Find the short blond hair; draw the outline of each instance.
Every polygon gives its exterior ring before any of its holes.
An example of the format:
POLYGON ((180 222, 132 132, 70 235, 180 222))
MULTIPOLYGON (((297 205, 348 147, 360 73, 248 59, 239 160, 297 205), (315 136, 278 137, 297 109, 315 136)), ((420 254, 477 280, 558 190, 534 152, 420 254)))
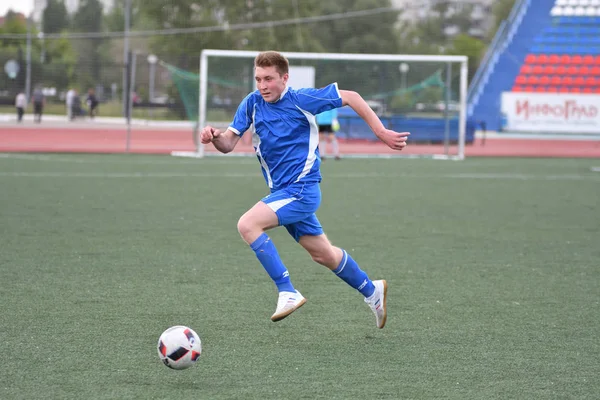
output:
POLYGON ((254 64, 255 67, 262 67, 260 68, 270 67, 274 66, 279 74, 282 76, 289 72, 289 60, 280 53, 276 51, 265 51, 260 53, 255 57, 254 64))

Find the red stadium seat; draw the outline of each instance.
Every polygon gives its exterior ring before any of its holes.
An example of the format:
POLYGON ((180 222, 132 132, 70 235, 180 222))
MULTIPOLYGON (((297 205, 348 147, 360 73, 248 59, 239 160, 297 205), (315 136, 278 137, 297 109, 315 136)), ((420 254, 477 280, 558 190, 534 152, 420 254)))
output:
POLYGON ((600 80, 592 76, 585 78, 585 86, 597 86, 600 84, 600 80))
POLYGON ((539 78, 539 84, 542 85, 546 86, 549 85, 551 80, 549 76, 544 75, 539 78))
POLYGON ((581 76, 579 76, 575 78, 573 83, 574 83, 575 86, 581 86, 585 85, 585 78, 581 76))
POLYGON ((531 75, 527 77, 526 82, 529 85, 536 85, 539 83, 539 79, 538 77, 534 75, 531 75))
POLYGON ((536 60, 535 63, 540 64, 546 64, 549 62, 549 58, 547 55, 543 54, 539 55, 538 55, 536 60))
POLYGON ((574 55, 571 59, 571 64, 578 65, 582 64, 583 63, 583 59, 582 56, 578 55, 574 55))
MULTIPOLYGON (((567 72, 567 68, 564 66, 560 65, 556 67, 555 68, 555 74, 560 75, 565 75, 567 72)), ((575 67, 569 67, 572 68, 577 68, 575 67)))
POLYGON ((522 85, 526 84, 527 80, 527 78, 523 75, 518 75, 515 80, 515 83, 521 85, 522 85))
POLYGON ((548 87, 547 91, 551 93, 556 93, 558 92, 558 88, 555 86, 552 86, 548 87))
POLYGON ((587 55, 583 57, 583 64, 586 65, 591 65, 595 64, 595 60, 594 56, 590 55, 587 55))
POLYGON ((533 74, 538 75, 544 74, 543 73, 543 69, 544 69, 542 65, 536 65, 534 66, 533 67, 533 74))
POLYGON ((579 70, 579 68, 574 66, 570 66, 566 69, 565 73, 569 75, 574 75, 578 74, 579 70))
POLYGON ((590 94, 588 93, 593 93, 593 89, 589 87, 587 87, 583 89, 583 93, 590 94))
POLYGON ((537 62, 537 56, 534 54, 528 54, 525 58, 525 63, 528 64, 536 64, 537 62))
POLYGON ((558 91, 560 92, 558 93, 567 93, 569 92, 569 88, 567 87, 560 87, 558 91))
POLYGON ((534 87, 532 86, 525 86, 523 91, 526 92, 534 92, 534 87))
POLYGON ((596 55, 598 56, 595 56, 594 63, 596 65, 600 65, 600 55, 596 55))
POLYGON ((552 85, 557 86, 561 85, 563 80, 560 76, 552 76, 550 82, 552 85))
POLYGON ((562 78, 562 85, 567 86, 573 85, 574 83, 574 79, 572 77, 568 76, 562 78))
POLYGON ((563 55, 561 56, 560 57, 560 63, 563 64, 571 64, 571 56, 567 55, 563 55))
POLYGON ((587 76, 590 74, 590 68, 587 66, 581 66, 578 71, 578 75, 587 76))
POLYGON ((522 86, 516 85, 514 87, 513 85, 512 92, 523 92, 524 88, 522 86))
POLYGON ((594 91, 594 93, 600 93, 600 87, 597 87, 593 89, 594 91))
POLYGON ((578 87, 572 87, 570 90, 571 93, 580 93, 581 91, 582 90, 578 87))
POLYGON ((600 76, 600 66, 595 66, 590 69, 590 74, 596 76, 600 76))
POLYGON ((554 66, 546 65, 548 66, 544 66, 543 73, 547 75, 551 75, 555 74, 555 72, 556 68, 554 66))
POLYGON ((553 54, 548 57, 548 63, 551 64, 559 64, 560 62, 560 56, 556 55, 557 54, 553 54))
POLYGON ((535 92, 541 93, 546 92, 546 87, 544 86, 538 86, 535 88, 535 92))
POLYGON ((531 65, 525 64, 521 66, 520 70, 520 74, 526 75, 532 73, 533 68, 531 65))

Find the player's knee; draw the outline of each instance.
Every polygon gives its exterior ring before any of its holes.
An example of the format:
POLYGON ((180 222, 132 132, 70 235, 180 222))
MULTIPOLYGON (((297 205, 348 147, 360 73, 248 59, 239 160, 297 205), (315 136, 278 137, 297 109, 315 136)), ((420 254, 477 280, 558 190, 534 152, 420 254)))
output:
POLYGON ((240 235, 247 243, 251 243, 252 237, 256 235, 253 234, 256 229, 249 218, 245 214, 238 220, 237 227, 238 231, 240 235))

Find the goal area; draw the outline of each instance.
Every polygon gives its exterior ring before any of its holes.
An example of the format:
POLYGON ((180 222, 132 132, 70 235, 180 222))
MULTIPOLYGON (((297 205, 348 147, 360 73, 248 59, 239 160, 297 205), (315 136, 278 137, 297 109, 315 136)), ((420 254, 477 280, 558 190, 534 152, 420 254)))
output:
MULTIPOLYGON (((467 129, 466 110, 467 84, 467 56, 317 53, 281 52, 290 61, 289 88, 321 87, 336 81, 340 89, 356 91, 361 94, 389 130, 411 133, 407 147, 399 152, 390 149, 378 139, 363 120, 348 106, 337 109, 340 128, 336 133, 342 157, 424 157, 446 159, 463 159, 465 145, 473 141, 474 129, 467 129)), ((202 127, 208 124, 221 128, 228 127, 239 104, 248 93, 256 90, 253 64, 257 51, 212 50, 206 48, 201 54, 200 64, 198 125, 202 127)), ((246 132, 239 143, 234 154, 254 154, 250 132, 246 132)), ((212 145, 204 146, 196 141, 197 152, 192 156, 201 157, 218 153, 212 145)))

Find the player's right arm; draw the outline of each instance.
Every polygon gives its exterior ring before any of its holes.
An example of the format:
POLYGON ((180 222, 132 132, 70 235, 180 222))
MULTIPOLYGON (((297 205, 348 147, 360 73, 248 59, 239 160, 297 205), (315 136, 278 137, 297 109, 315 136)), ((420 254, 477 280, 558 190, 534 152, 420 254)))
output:
POLYGON ((230 129, 225 130, 224 132, 211 126, 207 126, 202 129, 200 135, 200 139, 202 144, 212 143, 217 150, 223 153, 229 153, 234 149, 240 138, 240 136, 230 129))

